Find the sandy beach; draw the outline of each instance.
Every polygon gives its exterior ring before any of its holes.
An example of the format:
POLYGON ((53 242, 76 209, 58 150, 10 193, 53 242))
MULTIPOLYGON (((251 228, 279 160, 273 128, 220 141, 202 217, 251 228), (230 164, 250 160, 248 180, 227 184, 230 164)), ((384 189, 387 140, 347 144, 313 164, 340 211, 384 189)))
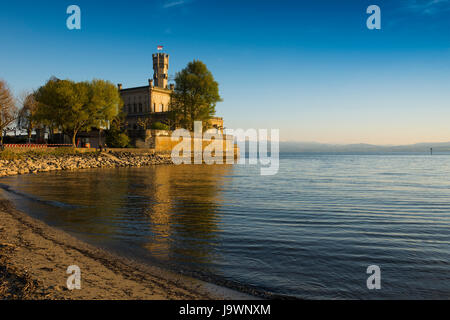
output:
POLYGON ((140 264, 96 248, 77 239, 62 231, 53 228, 15 209, 10 202, 0 196, 0 299, 140 299, 160 300, 171 299, 248 299, 249 296, 184 276, 175 274, 156 267, 140 264), (78 265, 81 270, 81 289, 69 290, 66 283, 69 275, 65 272, 70 265, 78 265))

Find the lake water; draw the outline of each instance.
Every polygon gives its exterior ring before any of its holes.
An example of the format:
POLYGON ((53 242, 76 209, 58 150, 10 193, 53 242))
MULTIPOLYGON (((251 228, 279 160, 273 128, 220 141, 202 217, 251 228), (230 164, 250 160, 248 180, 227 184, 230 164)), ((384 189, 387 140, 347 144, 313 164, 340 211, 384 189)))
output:
POLYGON ((91 243, 149 263, 156 263, 222 284, 265 291, 274 294, 308 299, 335 298, 339 299, 450 298, 450 155, 365 155, 281 154, 279 174, 272 176, 260 176, 258 167, 251 166, 219 166, 193 165, 89 170, 74 172, 58 172, 3 178, 0 183, 9 186, 15 193, 10 194, 18 208, 91 243), (368 290, 366 268, 377 264, 381 269, 381 290, 368 290))

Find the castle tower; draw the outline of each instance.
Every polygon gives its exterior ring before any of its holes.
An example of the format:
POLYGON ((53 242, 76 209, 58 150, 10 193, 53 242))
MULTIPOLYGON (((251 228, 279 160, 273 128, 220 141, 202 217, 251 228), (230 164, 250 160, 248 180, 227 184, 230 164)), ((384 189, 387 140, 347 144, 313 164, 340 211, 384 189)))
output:
POLYGON ((153 59, 154 79, 154 85, 157 87, 163 88, 167 88, 168 80, 169 55, 164 53, 157 53, 152 55, 153 59))

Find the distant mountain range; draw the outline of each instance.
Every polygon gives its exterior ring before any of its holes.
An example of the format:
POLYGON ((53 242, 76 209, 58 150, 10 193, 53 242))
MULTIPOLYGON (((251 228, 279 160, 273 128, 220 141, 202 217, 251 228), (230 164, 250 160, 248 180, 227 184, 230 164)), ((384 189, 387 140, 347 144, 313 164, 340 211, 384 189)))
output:
POLYGON ((450 152, 450 142, 438 143, 420 143, 408 145, 399 145, 393 146, 383 145, 359 144, 349 144, 345 145, 335 144, 326 144, 311 142, 280 142, 280 152, 298 152, 311 153, 318 152, 341 153, 392 153, 417 152, 430 153, 430 148, 433 148, 433 153, 450 152))

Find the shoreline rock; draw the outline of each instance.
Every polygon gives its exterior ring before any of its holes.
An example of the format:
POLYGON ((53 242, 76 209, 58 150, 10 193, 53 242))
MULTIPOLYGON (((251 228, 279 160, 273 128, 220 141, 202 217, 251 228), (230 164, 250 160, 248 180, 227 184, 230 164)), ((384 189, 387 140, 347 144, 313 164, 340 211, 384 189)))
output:
POLYGON ((141 167, 146 166, 166 164, 173 164, 170 154, 144 153, 120 152, 110 151, 99 153, 83 153, 72 155, 54 155, 50 154, 34 155, 23 154, 20 158, 11 160, 4 160, 0 159, 0 177, 28 174, 43 172, 66 170, 77 170, 97 168, 141 167))

